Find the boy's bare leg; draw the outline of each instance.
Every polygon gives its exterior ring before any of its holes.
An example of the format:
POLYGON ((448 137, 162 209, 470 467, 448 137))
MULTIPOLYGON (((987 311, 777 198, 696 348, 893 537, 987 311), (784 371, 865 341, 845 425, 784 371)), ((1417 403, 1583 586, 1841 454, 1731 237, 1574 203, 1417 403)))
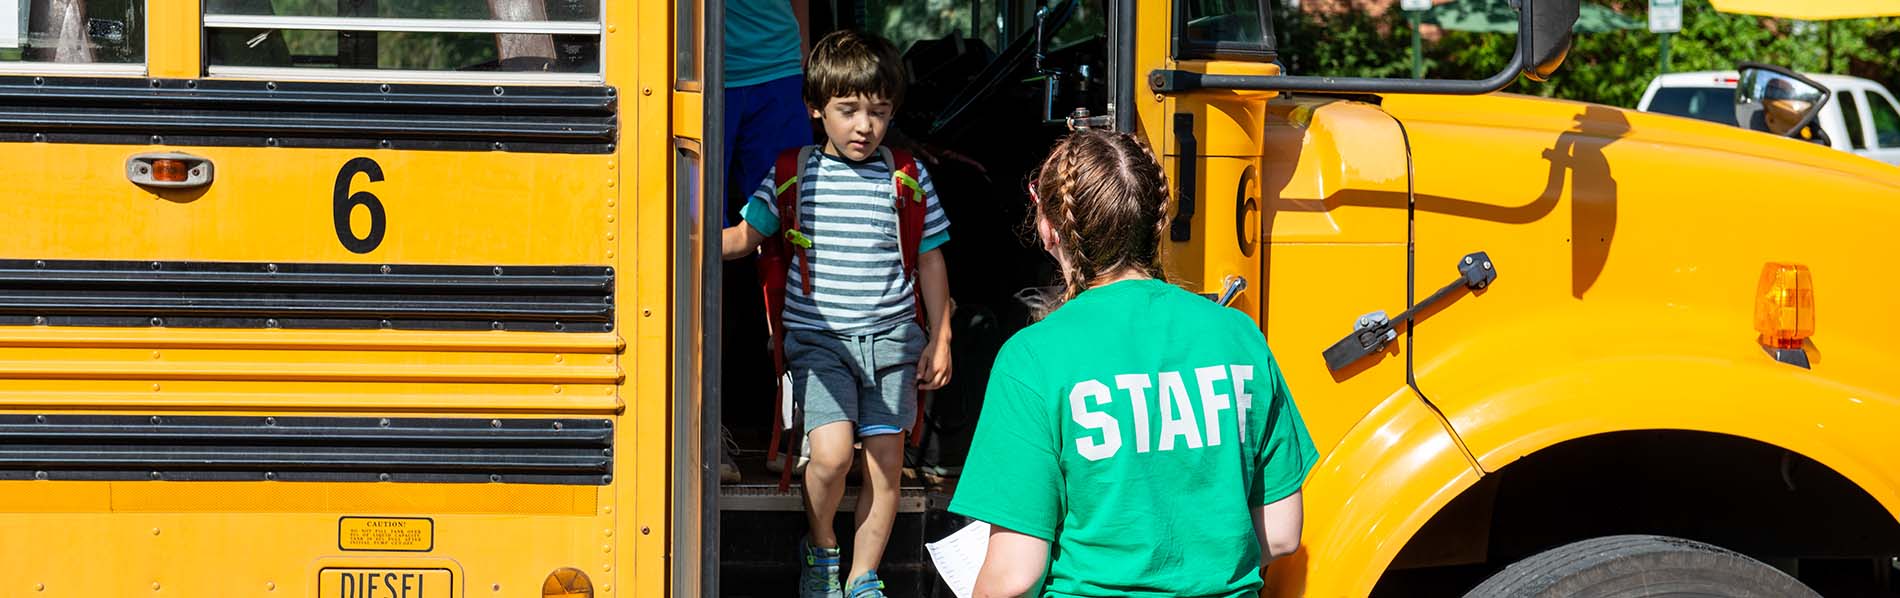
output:
POLYGON ((805 471, 806 512, 813 546, 831 548, 839 546, 833 523, 845 488, 846 477, 852 465, 855 427, 851 421, 839 421, 820 426, 810 432, 811 452, 805 471))
MULTIPOLYGON (((867 484, 860 488, 860 492, 856 496, 853 512, 854 518, 854 530, 863 528, 866 518, 870 515, 874 494, 867 484)), ((857 458, 863 462, 868 463, 868 459, 864 455, 864 451, 860 449, 857 453, 857 458)), ((869 475, 867 468, 865 475, 869 475)))
POLYGON ((894 524, 899 496, 903 458, 904 434, 889 434, 862 438, 866 458, 866 483, 860 491, 871 495, 870 507, 856 517, 859 524, 855 535, 852 567, 846 580, 853 580, 878 568, 894 524))

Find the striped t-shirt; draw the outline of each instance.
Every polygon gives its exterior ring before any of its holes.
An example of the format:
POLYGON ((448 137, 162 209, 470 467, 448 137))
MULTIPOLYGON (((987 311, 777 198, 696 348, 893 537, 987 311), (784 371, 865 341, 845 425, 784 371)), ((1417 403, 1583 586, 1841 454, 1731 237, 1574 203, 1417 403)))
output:
MULTIPOLYGON (((871 334, 891 329, 915 318, 913 282, 903 271, 893 184, 889 166, 878 153, 865 162, 853 162, 812 150, 799 183, 800 230, 813 244, 804 253, 811 261, 812 293, 805 294, 800 259, 795 253, 790 264, 783 321, 786 329, 824 331, 847 334, 871 334)), ((741 213, 744 220, 767 237, 780 233, 775 194, 776 168, 768 173, 741 213)), ((930 174, 918 163, 919 182, 923 192, 926 217, 919 255, 939 247, 949 239, 949 222, 938 201, 930 174)))

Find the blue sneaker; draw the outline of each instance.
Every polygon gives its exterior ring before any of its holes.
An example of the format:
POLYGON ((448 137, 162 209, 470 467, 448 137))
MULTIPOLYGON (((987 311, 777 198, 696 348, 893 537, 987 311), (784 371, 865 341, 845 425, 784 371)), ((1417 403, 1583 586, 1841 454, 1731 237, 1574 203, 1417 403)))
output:
POLYGON ((885 584, 877 576, 875 572, 867 572, 867 573, 851 581, 848 594, 849 598, 885 598, 884 588, 885 584))
POLYGON ((844 598, 839 578, 840 574, 841 549, 836 547, 826 548, 812 546, 808 536, 800 542, 799 558, 801 565, 799 588, 799 598, 844 598))

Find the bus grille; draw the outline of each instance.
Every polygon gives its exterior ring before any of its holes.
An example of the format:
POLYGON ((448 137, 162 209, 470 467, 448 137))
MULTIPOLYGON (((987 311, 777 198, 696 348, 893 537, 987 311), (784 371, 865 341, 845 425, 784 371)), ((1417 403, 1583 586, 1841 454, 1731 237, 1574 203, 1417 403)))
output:
POLYGON ((0 260, 0 325, 139 327, 471 330, 517 330, 551 332, 600 332, 612 330, 614 272, 606 266, 459 266, 284 263, 0 260))
POLYGON ((331 482, 484 482, 601 485, 611 482, 613 432, 611 421, 602 419, 530 419, 325 417, 304 416, 40 415, 0 414, 0 480, 322 481, 331 482))

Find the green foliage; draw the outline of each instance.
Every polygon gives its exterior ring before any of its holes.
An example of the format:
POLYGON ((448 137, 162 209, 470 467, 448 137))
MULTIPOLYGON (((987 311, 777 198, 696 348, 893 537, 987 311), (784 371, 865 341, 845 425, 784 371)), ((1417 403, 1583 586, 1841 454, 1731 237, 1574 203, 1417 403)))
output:
POLYGON ((1404 77, 1410 74, 1410 47, 1412 31, 1400 11, 1389 11, 1377 17, 1358 10, 1322 17, 1306 13, 1281 9, 1273 13, 1273 25, 1281 60, 1293 74, 1367 77, 1404 77))
MULTIPOLYGON (((1715 12, 1708 0, 1685 0, 1683 30, 1671 39, 1671 71, 1730 70, 1740 61, 1766 62, 1788 66, 1802 72, 1851 74, 1882 82, 1892 89, 1900 89, 1900 19, 1863 19, 1813 23, 1715 12)), ((1295 74, 1402 77, 1409 74, 1411 30, 1396 9, 1376 18, 1358 10, 1330 16, 1281 9, 1275 17, 1282 58, 1295 74)), ((1660 37, 1643 29, 1577 34, 1565 65, 1544 84, 1522 79, 1509 91, 1629 107, 1635 105, 1651 79, 1660 73, 1660 37)), ((1514 35, 1449 31, 1425 43, 1427 77, 1472 79, 1491 76, 1504 66, 1515 44, 1514 35)), ((1585 0, 1603 4, 1637 20, 1647 23, 1646 2, 1585 0)))

